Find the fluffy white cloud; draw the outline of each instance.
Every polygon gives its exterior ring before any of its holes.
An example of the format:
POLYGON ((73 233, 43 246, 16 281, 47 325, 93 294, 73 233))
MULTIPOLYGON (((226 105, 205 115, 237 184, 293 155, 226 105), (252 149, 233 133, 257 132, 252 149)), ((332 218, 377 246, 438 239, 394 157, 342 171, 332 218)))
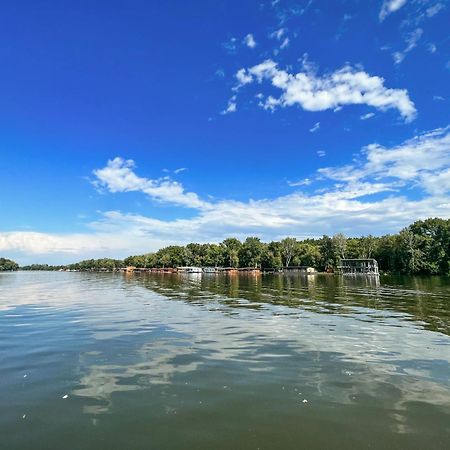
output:
POLYGON ((94 170, 93 173, 97 179, 94 182, 95 186, 105 188, 113 193, 118 192, 140 191, 148 195, 154 200, 197 209, 207 207, 206 203, 200 200, 196 193, 186 192, 181 184, 166 177, 154 180, 137 176, 134 171, 134 162, 131 160, 125 160, 119 157, 108 161, 104 168, 94 170))
MULTIPOLYGON (((308 111, 320 111, 339 108, 345 105, 358 104, 364 104, 383 111, 389 109, 397 109, 406 121, 415 119, 416 111, 414 104, 409 97, 407 90, 399 89, 392 89, 385 87, 383 78, 376 76, 372 76, 361 70, 346 66, 332 73, 320 77, 310 70, 297 73, 290 73, 285 70, 279 69, 277 63, 269 59, 248 69, 242 68, 236 74, 237 84, 234 89, 236 91, 247 85, 255 82, 260 84, 267 80, 272 86, 282 91, 281 95, 277 98, 270 95, 260 101, 259 105, 265 109, 274 110, 279 107, 285 107, 297 105, 308 111)), ((235 94, 233 102, 237 102, 235 94)))
POLYGON ((425 133, 392 148, 372 144, 362 149, 355 162, 346 166, 322 168, 315 176, 287 184, 297 189, 293 193, 276 198, 241 201, 227 200, 205 202, 194 193, 187 193, 180 184, 163 191, 153 190, 163 182, 140 177, 135 172, 133 162, 118 158, 108 162, 105 168, 94 171, 100 184, 112 192, 139 191, 157 200, 183 206, 194 205, 198 212, 193 217, 165 220, 113 211, 103 213, 100 219, 90 224, 90 233, 62 235, 28 232, 0 233, 0 249, 6 256, 19 255, 19 262, 28 254, 28 260, 62 261, 66 262, 87 257, 113 256, 123 257, 129 254, 155 250, 166 245, 192 242, 218 242, 229 236, 244 237, 255 234, 266 240, 279 239, 287 235, 299 237, 318 236, 341 231, 348 235, 393 233, 415 220, 436 216, 450 218, 450 127, 425 133), (322 185, 321 189, 312 190, 315 183, 322 185), (415 194, 409 194, 411 186, 415 188, 415 194))
POLYGON ((400 9, 406 2, 406 0, 384 0, 382 7, 380 11, 379 16, 380 21, 382 21, 390 14, 400 9))

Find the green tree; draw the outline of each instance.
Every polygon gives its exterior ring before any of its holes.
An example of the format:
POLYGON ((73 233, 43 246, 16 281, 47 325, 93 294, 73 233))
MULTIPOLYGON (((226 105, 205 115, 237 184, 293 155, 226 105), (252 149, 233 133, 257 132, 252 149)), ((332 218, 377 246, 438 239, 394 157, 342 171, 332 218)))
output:
POLYGON ((332 242, 336 256, 341 259, 345 259, 346 258, 345 253, 346 252, 347 240, 345 236, 341 233, 338 233, 333 236, 332 241, 332 242))
POLYGON ((242 244, 238 239, 234 238, 228 238, 223 241, 221 245, 223 250, 224 259, 226 264, 229 264, 230 267, 239 267, 239 254, 242 244))
POLYGON ((281 247, 281 252, 285 266, 288 267, 295 253, 297 241, 295 238, 288 237, 280 241, 281 247))
POLYGON ((18 270, 19 266, 15 261, 8 259, 4 258, 0 258, 0 271, 14 271, 18 270))
POLYGON ((240 262, 242 266, 250 267, 254 267, 256 268, 260 266, 264 247, 259 238, 255 237, 248 237, 242 245, 240 249, 239 256, 240 262))
POLYGON ((294 260, 296 265, 300 265, 313 267, 317 267, 320 263, 321 257, 320 248, 316 245, 309 242, 298 242, 296 248, 296 254, 294 260))
POLYGON ((337 255, 335 246, 332 239, 328 235, 324 235, 320 241, 319 247, 320 249, 321 259, 320 264, 320 268, 326 270, 331 268, 335 268, 337 265, 338 255, 337 255))

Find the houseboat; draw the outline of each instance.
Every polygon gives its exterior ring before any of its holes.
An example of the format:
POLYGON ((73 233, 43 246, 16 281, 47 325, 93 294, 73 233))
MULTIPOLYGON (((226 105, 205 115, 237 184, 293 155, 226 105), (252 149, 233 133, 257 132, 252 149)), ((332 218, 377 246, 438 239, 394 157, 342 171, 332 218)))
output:
POLYGON ((368 275, 379 276, 378 264, 376 260, 371 258, 367 259, 341 259, 340 265, 337 268, 339 274, 346 275, 368 275))
POLYGON ((312 275, 317 273, 317 271, 314 267, 306 266, 287 266, 283 268, 283 272, 286 273, 296 273, 306 275, 312 275))
POLYGON ((182 267, 177 267, 177 271, 179 272, 186 273, 202 273, 203 271, 202 267, 190 266, 184 266, 182 267))

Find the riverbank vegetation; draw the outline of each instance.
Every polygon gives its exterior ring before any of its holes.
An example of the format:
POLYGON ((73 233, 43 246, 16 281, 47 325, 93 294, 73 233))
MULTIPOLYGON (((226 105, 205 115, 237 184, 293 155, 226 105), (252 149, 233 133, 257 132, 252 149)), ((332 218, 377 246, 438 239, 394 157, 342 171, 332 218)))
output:
POLYGON ((0 258, 0 271, 15 271, 19 269, 19 265, 14 261, 9 259, 4 258, 0 258))
POLYGON ((34 265, 21 268, 25 270, 99 270, 104 269, 111 270, 126 266, 132 266, 140 268, 162 267, 198 266, 247 267, 273 268, 278 269, 288 266, 310 266, 322 271, 336 268, 341 258, 375 258, 378 262, 381 271, 394 273, 413 274, 450 274, 450 220, 433 218, 415 222, 398 233, 379 237, 369 236, 347 238, 342 234, 314 239, 300 240, 288 237, 279 241, 265 243, 256 237, 249 237, 242 242, 235 238, 228 238, 219 244, 207 244, 191 243, 185 246, 174 245, 163 248, 154 253, 147 253, 128 257, 124 260, 108 259, 86 260, 65 266, 34 265))

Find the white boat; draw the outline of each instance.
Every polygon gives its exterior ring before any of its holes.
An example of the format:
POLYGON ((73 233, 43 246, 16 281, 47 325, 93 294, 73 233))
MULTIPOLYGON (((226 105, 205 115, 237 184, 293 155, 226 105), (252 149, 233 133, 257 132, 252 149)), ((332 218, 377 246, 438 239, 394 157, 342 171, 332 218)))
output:
POLYGON ((191 266, 186 266, 182 267, 179 267, 178 266, 177 271, 181 272, 190 273, 202 273, 203 271, 201 267, 191 266))

